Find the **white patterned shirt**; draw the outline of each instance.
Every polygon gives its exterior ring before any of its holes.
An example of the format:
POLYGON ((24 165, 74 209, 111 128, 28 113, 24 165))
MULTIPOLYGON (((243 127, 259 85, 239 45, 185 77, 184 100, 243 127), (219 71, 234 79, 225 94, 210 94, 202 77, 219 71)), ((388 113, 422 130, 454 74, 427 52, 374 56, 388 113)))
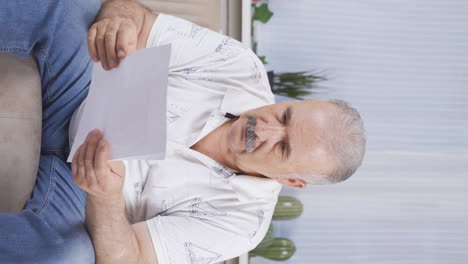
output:
POLYGON ((269 226, 281 185, 275 180, 244 175, 237 175, 212 159, 189 148, 196 142, 228 120, 226 113, 237 115, 254 108, 274 103, 274 98, 262 63, 249 48, 235 40, 176 17, 160 14, 153 26, 148 39, 146 47, 152 47, 172 43, 169 68, 167 106, 167 151, 165 160, 125 160, 126 176, 123 190, 128 216, 132 223, 146 221, 159 264, 206 264, 215 263, 238 256, 254 248, 263 238, 269 226))

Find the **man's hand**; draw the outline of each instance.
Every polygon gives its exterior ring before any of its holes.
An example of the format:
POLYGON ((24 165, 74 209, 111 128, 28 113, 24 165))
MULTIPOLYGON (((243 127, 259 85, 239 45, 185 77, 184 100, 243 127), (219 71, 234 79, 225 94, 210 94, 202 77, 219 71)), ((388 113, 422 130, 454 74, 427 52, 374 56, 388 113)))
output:
POLYGON ((79 148, 73 158, 72 167, 73 180, 79 187, 88 193, 86 204, 86 224, 92 240, 95 252, 97 264, 140 263, 157 263, 157 258, 153 248, 149 233, 144 222, 134 226, 128 222, 122 190, 125 174, 125 165, 120 161, 108 161, 109 145, 99 130, 93 130, 88 135, 85 141, 79 148))
POLYGON ((87 192, 89 198, 101 200, 111 200, 122 195, 122 190, 125 174, 125 167, 122 161, 108 161, 109 147, 108 143, 103 137, 102 133, 98 130, 93 130, 88 135, 85 141, 78 149, 74 156, 72 163, 72 173, 73 181, 82 189, 87 192))
POLYGON ((109 70, 119 65, 121 61, 132 51, 145 48, 148 35, 157 16, 141 4, 134 0, 108 0, 103 4, 94 24, 91 27, 88 34, 88 47, 91 58, 96 62, 100 61, 105 70, 109 70))
POLYGON ((88 47, 91 58, 96 62, 100 61, 104 70, 109 70, 119 65, 120 61, 126 57, 129 52, 136 50, 138 37, 138 30, 137 26, 133 20, 128 18, 114 17, 104 19, 92 25, 88 34, 88 47))

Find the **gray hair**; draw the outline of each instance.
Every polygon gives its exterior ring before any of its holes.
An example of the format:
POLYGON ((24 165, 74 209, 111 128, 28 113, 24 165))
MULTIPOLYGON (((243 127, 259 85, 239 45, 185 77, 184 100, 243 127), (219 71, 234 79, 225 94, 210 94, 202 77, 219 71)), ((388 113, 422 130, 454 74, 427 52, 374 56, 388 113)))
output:
POLYGON ((336 165, 334 171, 330 174, 328 178, 331 183, 335 183, 343 181, 349 178, 357 169, 362 163, 364 157, 366 141, 365 132, 362 118, 356 109, 352 107, 345 101, 336 99, 326 100, 337 107, 338 111, 332 120, 332 127, 334 128, 334 132, 330 133, 326 133, 326 139, 328 150, 333 157, 334 155, 336 165))
POLYGON ((321 173, 302 177, 306 182, 317 184, 335 183, 343 181, 349 178, 357 169, 361 165, 365 152, 365 148, 366 142, 364 125, 360 115, 356 109, 352 107, 346 102, 342 100, 332 99, 325 101, 334 105, 338 110, 329 117, 328 129, 319 135, 321 141, 325 146, 330 156, 334 158, 335 163, 335 167, 333 171, 326 174, 321 173))

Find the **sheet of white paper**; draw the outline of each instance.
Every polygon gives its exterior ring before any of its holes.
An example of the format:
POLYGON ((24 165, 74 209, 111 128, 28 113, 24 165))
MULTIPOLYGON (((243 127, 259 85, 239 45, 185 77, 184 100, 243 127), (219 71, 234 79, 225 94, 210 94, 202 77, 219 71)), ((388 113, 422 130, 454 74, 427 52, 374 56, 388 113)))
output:
POLYGON ((119 67, 110 71, 105 71, 99 62, 95 64, 90 89, 84 105, 82 114, 68 160, 71 162, 76 150, 85 140, 89 132, 94 129, 100 129, 104 134, 105 139, 109 142, 111 150, 109 160, 124 159, 164 159, 166 144, 166 108, 168 73, 171 45, 165 45, 132 52, 121 62, 119 67))

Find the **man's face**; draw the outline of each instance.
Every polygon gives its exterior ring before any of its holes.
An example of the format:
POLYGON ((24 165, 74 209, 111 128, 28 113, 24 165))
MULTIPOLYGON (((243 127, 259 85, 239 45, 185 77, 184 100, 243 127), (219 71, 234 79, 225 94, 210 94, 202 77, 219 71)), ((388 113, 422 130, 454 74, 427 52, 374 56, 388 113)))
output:
POLYGON ((301 175, 314 173, 327 173, 333 169, 333 163, 323 145, 319 140, 319 133, 327 132, 327 116, 336 110, 335 106, 327 102, 307 100, 298 102, 287 102, 270 105, 251 110, 243 114, 231 125, 228 136, 228 147, 234 156, 237 167, 243 172, 250 175, 260 175, 275 179, 281 183, 301 188, 305 187, 305 182, 292 175, 301 175))

